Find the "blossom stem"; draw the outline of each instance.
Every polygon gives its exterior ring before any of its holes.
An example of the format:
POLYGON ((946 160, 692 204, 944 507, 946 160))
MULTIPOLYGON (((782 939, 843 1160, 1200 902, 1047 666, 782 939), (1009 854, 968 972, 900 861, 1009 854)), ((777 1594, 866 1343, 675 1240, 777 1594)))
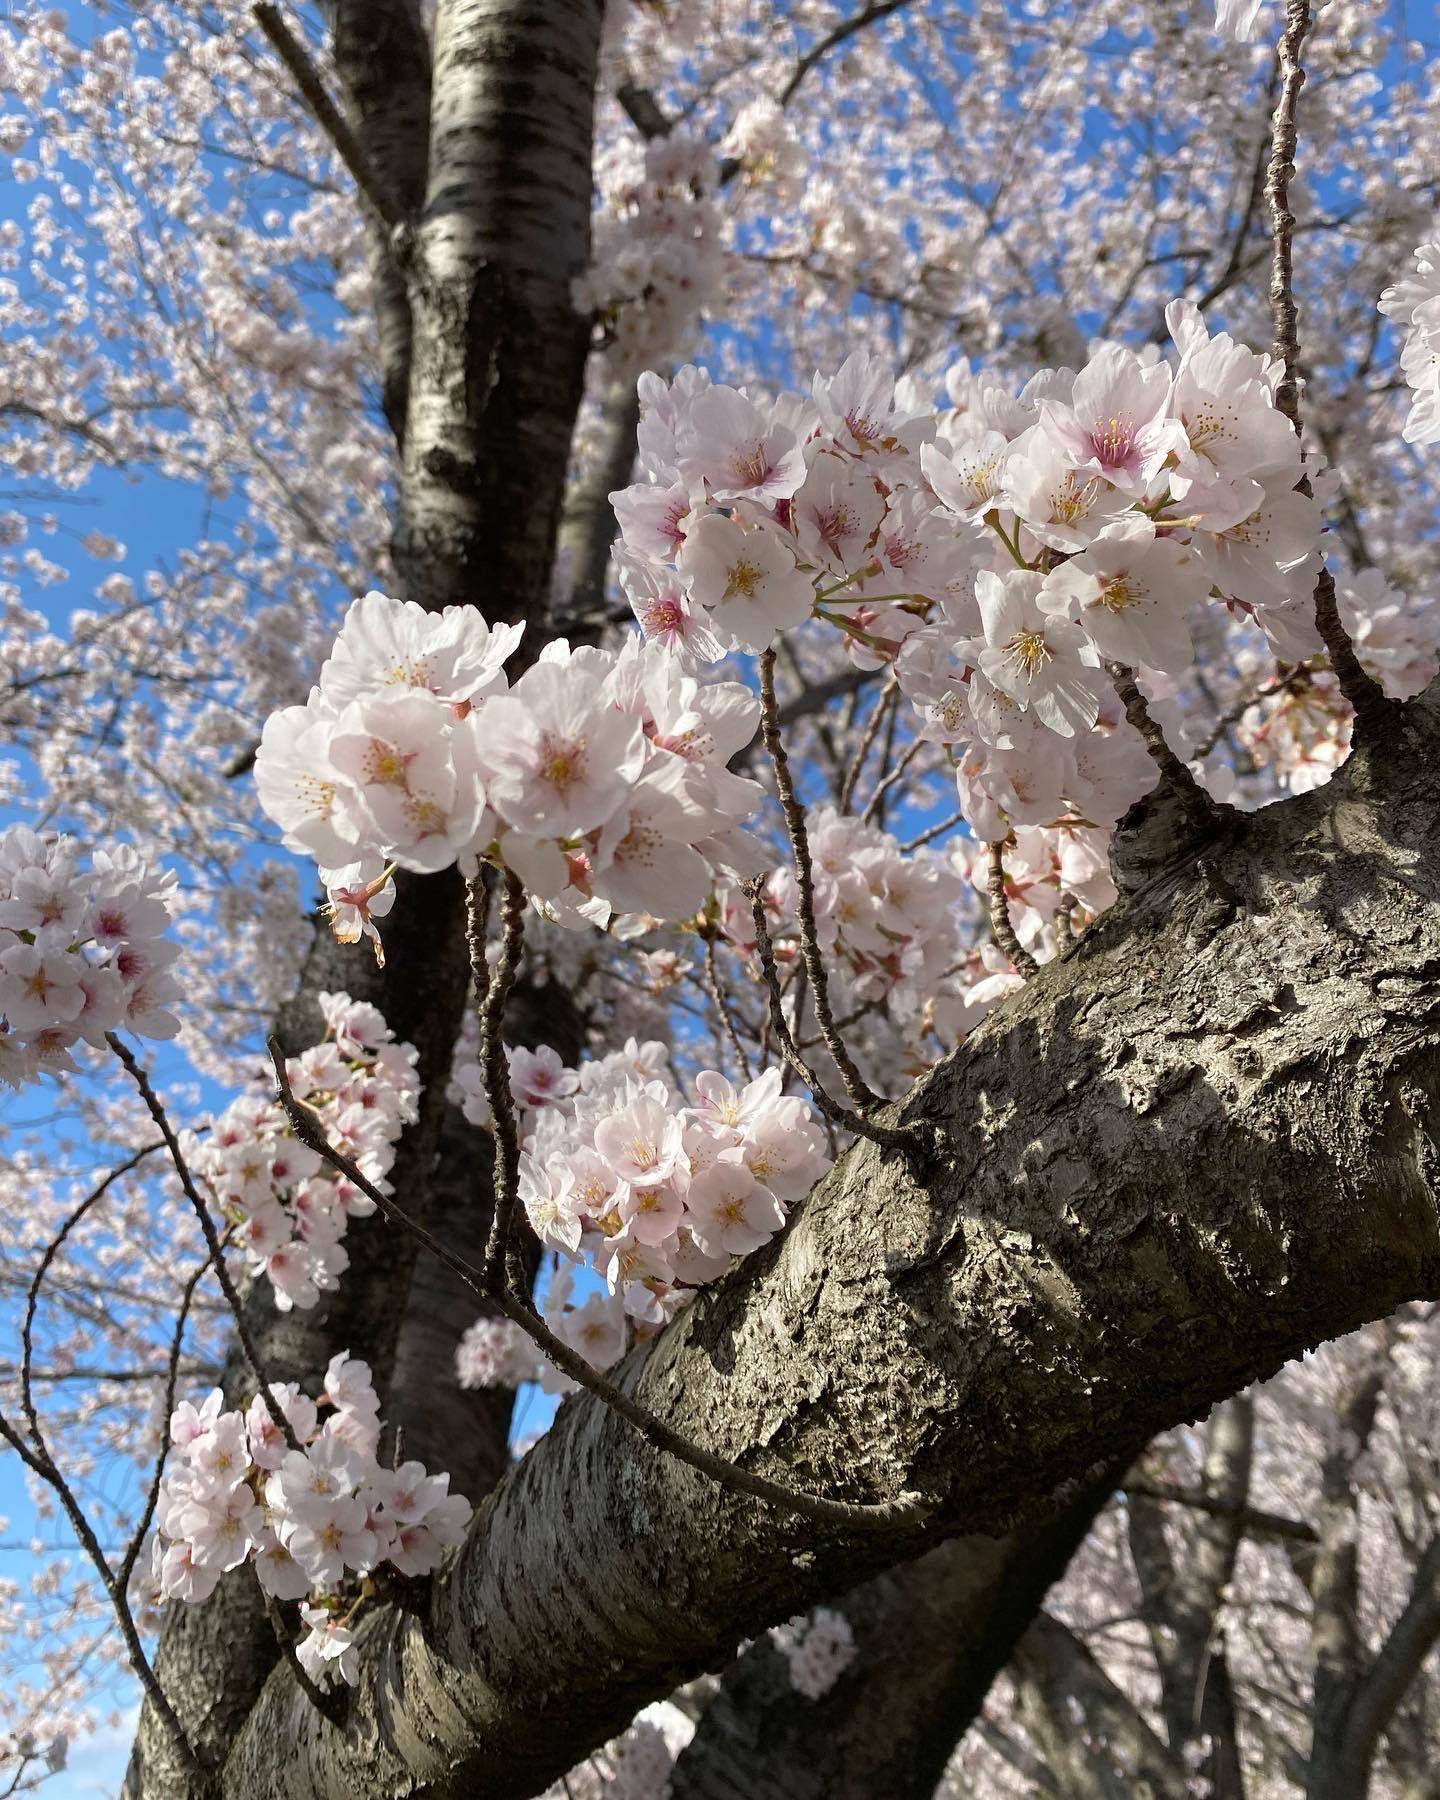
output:
MULTIPOLYGON (((1291 421, 1299 438, 1304 433, 1299 398, 1299 362, 1298 309, 1294 294, 1293 244, 1296 222, 1289 200, 1289 184, 1295 172, 1298 99, 1307 76, 1300 57, 1313 22, 1310 0, 1286 0, 1284 26, 1279 46, 1280 96, 1273 116, 1271 150, 1265 187, 1271 218, 1273 252, 1269 295, 1273 324, 1273 351, 1284 371, 1275 393, 1275 406, 1291 421)), ((1323 560, 1314 593, 1315 620, 1342 693, 1354 708, 1358 727, 1374 726, 1395 707, 1380 685, 1361 665, 1339 614, 1333 575, 1323 560)), ((1309 496, 1312 490, 1308 475, 1302 474, 1297 490, 1309 496)))
POLYGON ((1006 532, 1001 522, 998 511, 992 508, 985 516, 985 522, 999 537, 1016 564, 1024 570, 1032 567, 1021 554, 1018 547, 1018 524, 1015 538, 1006 532))
POLYGON ((797 908, 803 960, 810 982, 816 1022, 840 1074, 852 1106, 862 1113, 881 1103, 880 1098, 868 1087, 834 1024, 828 989, 828 974, 820 951, 815 913, 814 879, 804 812, 798 801, 779 723, 774 681, 774 651, 769 649, 759 658, 763 740, 775 770, 778 792, 791 843, 797 875, 797 908))

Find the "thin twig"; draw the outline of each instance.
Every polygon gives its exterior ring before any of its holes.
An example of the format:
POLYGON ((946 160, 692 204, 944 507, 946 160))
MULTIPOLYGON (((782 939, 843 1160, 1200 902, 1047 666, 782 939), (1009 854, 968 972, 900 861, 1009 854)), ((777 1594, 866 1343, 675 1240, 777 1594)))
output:
POLYGON ((898 703, 899 687, 892 672, 867 722, 864 733, 844 779, 838 799, 838 811, 848 812, 866 760, 882 725, 887 707, 898 703))
POLYGON ((901 845, 902 852, 909 853, 925 846, 966 822, 965 813, 958 811, 949 817, 932 826, 901 845))
POLYGON ((1228 730, 1242 720, 1245 714, 1268 699, 1287 692, 1302 679, 1308 681, 1311 672, 1302 664, 1279 676, 1275 680, 1234 704, 1218 717, 1208 735, 1193 751, 1194 760, 1202 760, 1211 753, 1228 730))
POLYGON ((33 1441, 43 1450, 45 1446, 33 1397, 33 1329, 40 1291, 49 1268, 70 1234, 117 1180, 134 1169, 147 1156, 164 1147, 163 1141, 146 1146, 108 1173, 67 1218, 59 1232, 47 1246, 29 1284, 22 1333, 21 1389, 22 1405, 33 1441))
MULTIPOLYGON (((1286 0, 1284 28, 1279 47, 1281 94, 1273 117, 1271 153, 1265 189, 1270 208, 1273 248, 1269 295, 1273 324, 1273 352, 1282 365, 1282 376, 1275 393, 1276 408, 1292 421, 1298 438, 1304 430, 1299 403, 1299 361, 1298 312, 1293 285, 1293 241, 1297 224, 1289 202, 1289 183, 1295 172, 1298 97, 1307 77, 1300 57, 1313 21, 1309 0, 1286 0)), ((1333 575, 1323 561, 1314 592, 1316 626, 1326 648, 1341 691, 1356 713, 1357 726, 1375 725, 1395 708, 1377 681, 1361 666, 1338 611, 1333 575)), ((1303 475, 1297 489, 1309 496, 1312 491, 1308 475, 1303 475)))
POLYGON ((910 765, 925 747, 927 740, 916 737, 903 753, 893 769, 879 782, 861 816, 863 822, 868 823, 874 821, 888 794, 905 774, 910 765))
POLYGON ((305 104, 334 147, 370 207, 394 235, 407 223, 383 190, 362 146, 327 90, 305 47, 291 33, 278 8, 267 0, 259 0, 252 10, 256 21, 293 78, 305 104))
POLYGON ((785 86, 776 97, 777 106, 784 108, 808 74, 831 50, 866 27, 901 9, 909 0, 870 0, 861 10, 836 26, 801 57, 785 86))
POLYGON ((620 1416, 648 1442, 723 1485, 821 1522, 862 1530, 896 1530, 922 1523, 934 1509, 920 1496, 909 1492, 893 1500, 862 1505, 807 1495, 755 1475, 689 1442, 604 1376, 547 1329, 529 1307, 506 1287, 457 1255, 371 1182, 355 1162, 328 1142, 317 1116, 293 1096, 278 1039, 268 1039, 277 1082, 278 1098, 300 1140, 356 1184, 388 1219, 411 1232, 420 1244, 484 1300, 493 1301, 562 1372, 620 1416))
POLYGON ((185 1328, 196 1288, 210 1264, 208 1257, 194 1271, 182 1292, 167 1362, 165 1392, 162 1413, 162 1439, 144 1509, 124 1553, 117 1578, 120 1585, 126 1588, 153 1518, 171 1445, 171 1418, 174 1410, 180 1358, 185 1328))
POLYGON ((54 1490, 81 1544, 99 1574, 117 1618, 131 1663, 150 1701, 163 1722, 187 1768, 204 1794, 213 1792, 213 1773, 202 1763, 162 1687, 147 1656, 134 1622, 126 1591, 119 1585, 94 1531, 69 1485, 48 1453, 32 1448, 1 1413, 0 1437, 7 1441, 33 1473, 54 1490))
POLYGON ((804 810, 799 804, 779 723, 774 681, 774 651, 766 649, 759 661, 763 740, 775 770, 777 788, 790 839, 797 877, 797 907, 802 959, 810 981, 814 1014, 827 1048, 838 1069, 852 1106, 862 1114, 882 1102, 866 1083, 834 1023, 828 988, 828 974, 820 951, 815 913, 814 880, 804 810))
POLYGON ((272 1392, 226 1261, 224 1251, 208 1208, 195 1183, 164 1108, 141 1065, 114 1032, 106 1032, 106 1042, 130 1074, 155 1124, 160 1130, 184 1192, 196 1213, 216 1277, 232 1314, 242 1349, 272 1420, 292 1451, 301 1447, 283 1407, 272 1392))
POLYGON ((991 924, 995 941, 1024 979, 1028 980, 1038 971, 1038 964, 1029 951, 1021 944, 1010 917, 1006 893, 1002 843, 997 841, 989 845, 987 889, 991 924))
MULTIPOLYGON (((503 877, 501 953, 493 970, 489 971, 479 1008, 479 1062, 485 1094, 490 1105, 495 1146, 494 1203, 484 1265, 487 1279, 499 1286, 503 1278, 504 1259, 518 1187, 519 1139, 503 1036, 505 1009, 516 979, 523 950, 526 895, 522 882, 507 869, 503 877)), ((476 914, 480 903, 476 891, 481 884, 478 875, 467 882, 467 924, 471 947, 472 978, 480 995, 480 977, 486 973, 483 928, 476 949, 476 914)))
POLYGON ((1113 662, 1106 665, 1116 692, 1124 707, 1127 720, 1140 735, 1148 752, 1160 771, 1162 781, 1198 822, 1212 823, 1218 811, 1215 802, 1168 743, 1160 726, 1153 718, 1138 687, 1133 670, 1125 664, 1113 662))
POLYGON ((757 955, 768 994, 770 1027, 783 1058, 809 1090, 822 1113, 837 1125, 886 1147, 913 1154, 922 1149, 919 1138, 912 1128, 884 1126, 842 1105, 829 1094, 802 1055, 783 1012, 783 993, 778 974, 763 901, 763 884, 757 879, 743 885, 751 903, 757 955))
POLYGON ((704 963, 710 996, 734 1050, 740 1070, 747 1082, 753 1079, 753 1069, 733 1018, 720 976, 716 950, 717 931, 709 930, 704 934, 704 963))

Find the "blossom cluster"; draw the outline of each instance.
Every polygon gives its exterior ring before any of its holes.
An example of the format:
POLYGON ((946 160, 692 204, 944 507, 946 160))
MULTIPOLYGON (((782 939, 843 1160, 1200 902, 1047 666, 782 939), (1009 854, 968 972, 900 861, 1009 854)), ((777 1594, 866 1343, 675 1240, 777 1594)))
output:
POLYGON ((1440 441, 1440 238, 1422 243, 1415 251, 1416 273, 1383 291, 1378 308, 1407 331, 1400 364, 1414 398, 1402 433, 1406 442, 1425 445, 1440 441))
MULTIPOLYGON (((610 1294, 623 1300, 623 1313, 591 1303, 571 1310, 566 1269, 552 1282, 545 1309, 554 1329, 593 1363, 602 1352, 613 1362, 625 1349, 622 1313, 655 1324, 684 1302, 681 1290, 705 1284, 773 1236, 784 1225, 786 1207, 805 1194, 828 1163, 828 1152, 807 1100, 784 1094, 778 1068, 740 1086, 708 1069, 694 1076, 695 1101, 688 1103, 669 1077, 665 1045, 630 1041, 620 1050, 567 1069, 553 1050, 509 1050, 511 1083, 523 1134, 518 1194, 543 1245, 602 1274, 610 1294)), ((512 1336, 486 1325, 462 1354, 461 1369, 475 1385, 498 1385, 525 1362, 512 1336)), ((473 1063, 457 1072, 468 1118, 483 1123, 489 1119, 473 1063)))
MULTIPOLYGON (((915 1010, 935 988, 955 956, 954 911, 965 885, 945 856, 925 850, 906 853, 891 833, 827 805, 807 813, 807 832, 813 876, 815 926, 828 971, 841 980, 847 1002, 857 1007, 883 1003, 899 1014, 915 1010)), ((796 872, 787 865, 771 873, 762 890, 771 936, 781 963, 799 955, 799 893, 796 872)), ((755 947, 753 916, 749 899, 736 887, 727 887, 721 894, 720 921, 729 940, 748 953, 755 947)))
POLYGON ((501 666, 521 636, 522 626, 490 627, 474 608, 450 607, 440 616, 372 592, 353 604, 307 704, 275 712, 266 723, 256 762, 258 796, 290 847, 318 860, 341 936, 378 938, 376 903, 396 866, 429 873, 455 863, 472 874, 482 857, 513 870, 561 923, 608 922, 614 913, 682 918, 702 906, 717 870, 748 875, 758 854, 742 828, 761 798, 759 785, 729 772, 725 763, 753 734, 759 707, 738 682, 699 686, 674 657, 633 637, 619 653, 552 640, 511 689, 501 666))
POLYGON ((183 1402, 171 1416, 170 1440, 180 1459, 164 1476, 157 1504, 151 1571, 162 1598, 199 1602, 209 1597, 224 1572, 252 1560, 262 1588, 277 1600, 317 1600, 303 1609, 308 1632, 298 1647, 300 1662, 320 1685, 357 1679, 345 1601, 346 1590, 383 1567, 405 1576, 426 1575, 461 1537, 472 1513, 468 1500, 448 1492, 449 1475, 431 1475, 416 1461, 385 1469, 378 1460, 380 1410, 368 1366, 343 1352, 331 1359, 318 1403, 289 1382, 269 1390, 298 1447, 291 1447, 262 1393, 244 1410, 225 1410, 222 1392, 214 1389, 199 1407, 183 1402))
POLYGON ((701 313, 723 294, 726 270, 720 214, 706 190, 714 186, 716 174, 713 150, 704 141, 674 130, 641 146, 629 135, 611 143, 597 161, 596 184, 603 201, 593 221, 591 266, 572 286, 576 310, 593 316, 614 376, 631 378, 643 368, 674 363, 685 348, 701 313))
POLYGON ((1018 395, 959 364, 946 380, 952 408, 937 414, 917 388, 858 352, 832 377, 816 376, 811 394, 764 403, 687 368, 670 384, 642 382, 641 481, 612 496, 625 545, 620 575, 642 628, 703 660, 727 648, 767 649, 777 633, 817 616, 842 632, 861 667, 891 666, 927 737, 951 749, 962 808, 975 831, 992 841, 1014 828, 1069 816, 1108 826, 1155 780, 1138 736, 1123 721, 1105 664, 1134 665, 1153 696, 1166 697, 1194 663, 1192 622, 1211 600, 1258 627, 1276 655, 1295 663, 1321 651, 1310 613, 1321 521, 1316 501, 1295 489, 1301 473, 1300 441, 1274 399, 1279 367, 1223 335, 1210 336, 1193 305, 1175 301, 1167 311, 1177 363, 1103 344, 1081 370, 1043 370, 1018 395))
POLYGON ((856 1653, 853 1631, 843 1614, 831 1608, 818 1607, 811 1614, 800 1616, 773 1630, 770 1637, 788 1663, 792 1687, 807 1699, 819 1699, 829 1690, 853 1661, 856 1653))
POLYGON ((171 969, 179 948, 163 936, 172 921, 168 900, 175 878, 154 873, 129 846, 92 852, 89 869, 81 869, 79 847, 67 837, 42 836, 18 823, 0 832, 0 1084, 19 1088, 46 1071, 77 1070, 70 1052, 80 1042, 103 1048, 106 1033, 123 1028, 149 1038, 170 1038, 179 1025, 167 1006, 181 991, 171 969))
MULTIPOLYGON (((233 1100, 203 1136, 188 1135, 185 1146, 192 1171, 207 1185, 255 1275, 269 1279, 279 1310, 314 1307, 321 1293, 335 1287, 349 1260, 342 1241, 350 1218, 372 1214, 375 1202, 297 1139, 265 1076, 259 1075, 254 1090, 233 1100)), ((287 1060, 287 1074, 295 1096, 317 1114, 328 1141, 352 1158, 384 1193, 401 1129, 417 1117, 419 1085, 416 1049, 397 1042, 378 1009, 342 993, 321 993, 317 1000, 327 1029, 324 1041, 287 1060)))

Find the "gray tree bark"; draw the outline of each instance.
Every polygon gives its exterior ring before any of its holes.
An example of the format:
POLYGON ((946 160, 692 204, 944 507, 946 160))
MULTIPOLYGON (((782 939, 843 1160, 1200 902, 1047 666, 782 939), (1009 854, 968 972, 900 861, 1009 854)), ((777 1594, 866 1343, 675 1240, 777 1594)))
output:
POLYGON ((409 282, 412 342, 400 509, 392 552, 408 596, 435 610, 453 602, 478 605, 487 616, 540 622, 547 608, 570 441, 582 390, 589 326, 572 304, 570 284, 584 272, 588 258, 593 118, 602 0, 441 0, 436 12, 426 201, 415 236, 409 282))
MULTIPOLYGON (((375 180, 401 217, 417 219, 425 198, 428 155, 431 75, 429 39, 418 0, 323 0, 322 9, 331 28, 333 57, 350 120, 368 156, 375 180)), ((398 445, 404 448, 411 360, 412 313, 403 257, 382 221, 367 217, 367 233, 381 365, 383 410, 398 445)))
POLYGON ((560 568, 568 575, 569 591, 558 626, 569 637, 581 632, 597 635, 604 621, 609 568, 615 535, 615 518, 608 495, 629 483, 635 464, 640 407, 638 392, 634 382, 611 382, 601 398, 600 443, 591 469, 572 489, 564 505, 557 545, 560 568))
MULTIPOLYGON (((620 1379, 689 1438, 800 1487, 864 1502, 918 1492, 933 1510, 920 1526, 855 1533, 752 1502, 651 1451, 600 1405, 575 1401, 483 1509, 420 1617, 378 1607, 362 1628, 361 1678, 339 1726, 314 1713, 283 1670, 273 1675, 225 1765, 231 1796, 529 1795, 625 1723, 637 1706, 731 1655, 738 1640, 953 1534, 1014 1530, 1058 1486, 1269 1374, 1308 1346, 1440 1290, 1435 1131, 1440 1086, 1440 696, 1428 694, 1382 727, 1327 787, 1229 822, 1200 858, 1153 876, 889 1112, 938 1130, 941 1148, 922 1165, 863 1141, 816 1188, 789 1232, 699 1299, 620 1379)), ((1132 827, 1122 866, 1153 869, 1132 827)))

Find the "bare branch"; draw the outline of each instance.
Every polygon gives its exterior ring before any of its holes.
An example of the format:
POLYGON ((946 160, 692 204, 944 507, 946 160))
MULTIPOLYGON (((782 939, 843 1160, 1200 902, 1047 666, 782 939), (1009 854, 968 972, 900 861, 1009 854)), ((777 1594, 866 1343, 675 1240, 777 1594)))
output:
POLYGON ((1273 1537, 1310 1544, 1318 1543, 1318 1536, 1313 1526, 1304 1521, 1246 1505, 1235 1505, 1200 1489, 1127 1478, 1121 1486, 1127 1495, 1163 1503, 1175 1504, 1238 1520, 1245 1531, 1253 1535, 1273 1537))
MULTIPOLYGON (((1293 284, 1293 243, 1296 221, 1288 200, 1297 144, 1297 111, 1299 94, 1306 78, 1300 56, 1312 24, 1309 0, 1286 0, 1284 29, 1279 48, 1281 90, 1273 121, 1271 154, 1265 189, 1271 212, 1273 247, 1272 273, 1269 291, 1274 333, 1273 349, 1284 370, 1275 394, 1276 407, 1293 422, 1298 437, 1304 429, 1299 404, 1299 364, 1298 313, 1293 284)), ((1355 711, 1358 730, 1371 726, 1394 707, 1378 683, 1363 669, 1339 615, 1333 576, 1323 564, 1315 588, 1315 620, 1343 694, 1355 711)), ((1299 491, 1311 494, 1308 476, 1302 476, 1299 491)))
POLYGON ((781 108, 787 105, 807 76, 830 51, 871 24, 901 9, 910 0, 868 0, 867 4, 857 13, 835 27, 800 58, 794 71, 785 86, 775 98, 781 108))
POLYGON ((804 812, 798 801, 779 724, 774 681, 774 650, 764 651, 759 663, 763 740, 774 767, 778 791, 791 843, 797 875, 797 904, 802 956, 812 991, 812 1003, 820 1032, 839 1072, 852 1105, 863 1114, 882 1102, 865 1081, 836 1028, 829 998, 828 973, 820 950, 814 906, 814 880, 804 812))
POLYGON ((292 1451, 301 1448, 285 1411, 272 1391, 245 1316, 244 1309, 225 1260, 224 1250, 208 1208, 195 1183, 165 1111, 143 1068, 114 1032, 106 1032, 106 1042, 132 1078, 154 1122, 160 1130, 184 1192, 196 1213, 220 1287, 234 1317, 238 1338, 271 1418, 292 1451))
POLYGON ((330 140, 369 206, 393 234, 402 230, 407 222, 380 185, 356 136, 328 92, 307 51, 288 28, 278 8, 268 0, 258 0, 252 10, 257 23, 288 70, 314 119, 330 140))
POLYGON ((1006 893, 1002 843, 997 841, 989 844, 987 890, 989 898, 991 924, 996 943, 1023 977, 1027 980, 1037 972, 1039 966, 1033 956, 1020 942, 1010 918, 1006 893))

